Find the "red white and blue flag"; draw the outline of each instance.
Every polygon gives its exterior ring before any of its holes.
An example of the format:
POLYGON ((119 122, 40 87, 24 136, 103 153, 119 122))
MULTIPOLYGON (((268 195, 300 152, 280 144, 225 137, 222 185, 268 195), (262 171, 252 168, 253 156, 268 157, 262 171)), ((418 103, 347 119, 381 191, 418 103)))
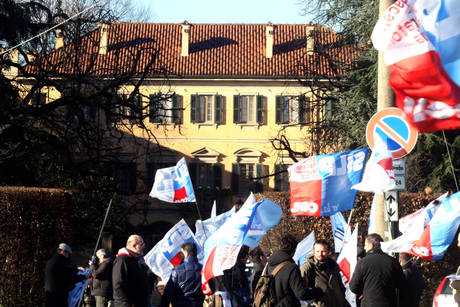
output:
POLYGON ((429 260, 440 260, 443 258, 444 254, 454 239, 460 224, 460 192, 456 193, 443 199, 429 222, 426 226, 419 240, 417 240, 411 250, 411 253, 424 259, 429 260))
POLYGON ((357 184, 352 186, 352 188, 361 191, 379 193, 395 189, 396 187, 395 177, 392 154, 389 150, 387 145, 377 133, 375 136, 375 145, 370 157, 366 164, 362 180, 357 184))
POLYGON ((372 41, 375 48, 384 53, 385 64, 390 65, 390 83, 396 95, 396 105, 404 111, 412 125, 422 132, 430 132, 447 129, 460 129, 460 26, 460 9, 457 0, 398 0, 390 6, 378 21, 372 34, 372 41))
POLYGON ((150 269, 165 282, 168 281, 173 268, 182 262, 182 255, 180 252, 182 244, 190 242, 194 243, 197 247, 198 255, 198 259, 203 258, 203 250, 196 240, 193 233, 185 221, 182 219, 168 231, 165 235, 144 257, 145 262, 150 269))
POLYGON ((290 189, 290 210, 292 215, 299 216, 329 216, 340 211, 344 211, 352 209, 357 191, 351 187, 360 182, 363 174, 364 164, 368 151, 367 147, 351 151, 347 151, 338 153, 313 156, 298 162, 288 168, 290 189))
POLYGON ((204 248, 205 254, 202 275, 203 292, 207 293, 207 282, 214 277, 223 275, 224 270, 229 269, 235 265, 238 254, 242 246, 246 245, 252 248, 255 247, 268 230, 277 225, 281 219, 282 211, 280 207, 269 199, 264 199, 260 201, 256 202, 252 193, 240 209, 235 213, 214 233, 205 241, 204 248))
POLYGON ((196 202, 196 200, 192 183, 187 167, 185 159, 183 158, 177 162, 176 166, 160 169, 157 170, 153 186, 149 195, 152 197, 157 198, 163 201, 173 203, 196 202))

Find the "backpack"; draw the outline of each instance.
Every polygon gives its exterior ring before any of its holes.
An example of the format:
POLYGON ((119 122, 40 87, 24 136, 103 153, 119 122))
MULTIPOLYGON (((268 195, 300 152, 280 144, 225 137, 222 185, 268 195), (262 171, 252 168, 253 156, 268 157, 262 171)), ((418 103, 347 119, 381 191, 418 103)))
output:
POLYGON ((284 261, 277 265, 273 270, 272 274, 267 274, 267 264, 263 271, 261 276, 258 281, 254 291, 254 298, 253 307, 273 307, 277 304, 274 288, 275 277, 286 265, 290 263, 290 261, 284 261))

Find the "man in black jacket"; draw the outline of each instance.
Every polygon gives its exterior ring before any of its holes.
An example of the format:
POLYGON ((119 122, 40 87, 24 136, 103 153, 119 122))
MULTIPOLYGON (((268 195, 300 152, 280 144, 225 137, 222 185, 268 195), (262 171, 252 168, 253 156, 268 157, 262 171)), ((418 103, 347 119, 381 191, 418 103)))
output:
POLYGON ((184 256, 184 260, 182 264, 173 269, 172 273, 165 287, 160 306, 168 307, 170 303, 172 307, 199 307, 203 306, 204 297, 201 290, 201 275, 202 265, 198 263, 197 254, 197 250, 195 244, 191 243, 186 243, 181 246, 181 250, 184 256))
POLYGON ((307 286, 320 288, 324 292, 324 296, 320 299, 315 301, 310 305, 317 307, 340 307, 349 306, 349 305, 345 298, 345 286, 343 285, 338 264, 330 258, 330 246, 328 242, 324 240, 317 240, 314 245, 313 250, 313 255, 307 259, 300 269, 307 286))
POLYGON ((105 249, 100 249, 96 252, 96 256, 98 260, 97 262, 92 262, 91 265, 93 280, 92 294, 95 298, 96 303, 96 307, 108 307, 110 302, 112 299, 112 263, 111 259, 107 255, 105 249))
POLYGON ((147 273, 148 269, 143 260, 143 253, 145 246, 143 239, 138 235, 131 235, 128 240, 125 248, 120 249, 114 261, 112 275, 113 289, 114 307, 147 307, 149 303, 148 301, 149 295, 148 277, 147 273))
POLYGON ((400 306, 409 307, 418 307, 420 304, 422 293, 426 285, 425 281, 421 272, 418 266, 413 259, 410 254, 406 253, 399 253, 399 261, 401 265, 405 279, 405 283, 404 284, 406 289, 404 298, 402 298, 400 302, 400 306))
POLYGON ((389 307, 398 306, 398 293, 403 296, 402 292, 403 288, 404 278, 401 266, 396 259, 382 252, 379 244, 383 241, 380 235, 376 234, 369 234, 366 238, 364 248, 366 252, 366 256, 358 262, 350 283, 350 290, 359 297, 362 296, 361 307, 389 307))
POLYGON ((72 252, 71 247, 64 243, 60 243, 57 250, 57 253, 53 255, 51 259, 47 261, 45 272, 45 307, 60 307, 68 305, 68 293, 73 288, 74 284, 82 278, 77 276, 77 268, 71 264, 70 257, 72 252))
POLYGON ((316 299, 322 296, 322 291, 314 288, 307 288, 301 276, 299 268, 292 259, 298 242, 292 235, 287 234, 282 237, 280 241, 280 249, 276 251, 269 257, 267 267, 267 273, 270 274, 274 271, 277 266, 283 263, 283 267, 274 278, 274 292, 277 304, 276 307, 296 307, 300 306, 300 300, 307 300, 316 299))

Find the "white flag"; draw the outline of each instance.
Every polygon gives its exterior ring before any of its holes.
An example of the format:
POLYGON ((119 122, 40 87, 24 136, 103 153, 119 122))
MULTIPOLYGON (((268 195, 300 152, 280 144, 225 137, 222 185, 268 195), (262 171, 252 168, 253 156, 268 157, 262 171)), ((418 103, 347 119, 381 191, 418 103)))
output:
POLYGON ((309 235, 300 242, 297 245, 295 253, 293 257, 294 261, 300 266, 304 263, 307 258, 311 253, 313 249, 314 244, 316 240, 314 231, 312 231, 309 235))
POLYGON ((345 296, 348 302, 352 307, 356 307, 356 296, 350 291, 349 287, 349 283, 353 275, 357 262, 358 225, 356 225, 353 233, 347 232, 345 237, 344 244, 343 248, 337 259, 338 264, 342 274, 342 279, 343 279, 346 290, 345 296))
POLYGON ((377 134, 375 140, 374 148, 369 159, 366 164, 363 177, 360 183, 352 186, 352 188, 361 191, 378 193, 396 189, 395 177, 393 165, 393 159, 391 154, 388 149, 386 142, 381 139, 377 134))

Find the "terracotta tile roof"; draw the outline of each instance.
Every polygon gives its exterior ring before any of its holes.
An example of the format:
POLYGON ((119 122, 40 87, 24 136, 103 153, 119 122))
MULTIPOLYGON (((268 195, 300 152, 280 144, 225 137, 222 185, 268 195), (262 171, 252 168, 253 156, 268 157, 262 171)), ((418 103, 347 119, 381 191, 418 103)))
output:
POLYGON ((51 53, 47 58, 49 66, 53 66, 61 73, 65 74, 83 72, 90 72, 96 75, 110 75, 116 73, 127 73, 138 75, 145 71, 149 77, 160 77, 164 74, 189 78, 207 77, 212 78, 294 78, 307 75, 326 76, 333 76, 343 72, 329 61, 331 60, 349 63, 356 55, 356 49, 350 46, 337 47, 338 35, 325 27, 314 25, 314 42, 316 50, 325 50, 323 54, 314 53, 309 55, 306 50, 307 36, 307 28, 313 26, 304 24, 275 24, 273 58, 265 58, 265 33, 267 24, 191 24, 190 29, 190 47, 188 56, 181 56, 181 24, 141 23, 131 23, 123 22, 110 24, 108 28, 108 52, 104 55, 98 54, 100 33, 98 28, 81 39, 81 43, 68 45, 51 53), (79 55, 75 57, 67 56, 77 50, 79 55), (157 53, 158 59, 152 60, 157 53))

